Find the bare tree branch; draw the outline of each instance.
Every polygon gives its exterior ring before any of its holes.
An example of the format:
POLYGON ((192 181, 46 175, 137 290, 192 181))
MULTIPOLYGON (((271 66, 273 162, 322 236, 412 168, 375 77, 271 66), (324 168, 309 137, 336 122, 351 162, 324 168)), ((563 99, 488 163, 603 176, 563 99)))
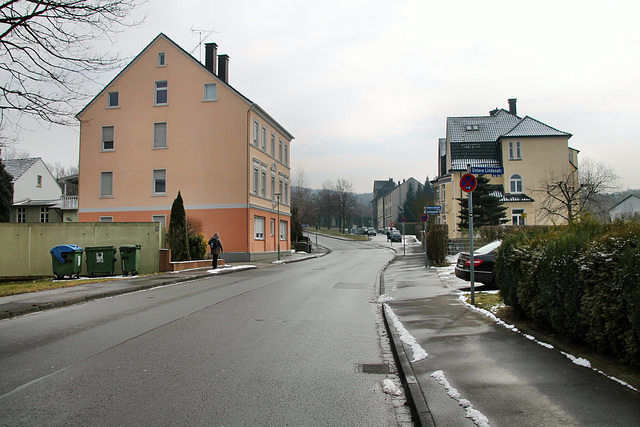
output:
POLYGON ((616 191, 619 187, 619 177, 610 167, 601 162, 586 158, 580 161, 580 170, 556 172, 550 172, 544 180, 540 182, 534 192, 541 195, 541 212, 543 216, 549 218, 555 223, 555 219, 561 219, 569 223, 574 221, 587 212, 601 214, 605 208, 603 195, 616 191))
POLYGON ((97 74, 119 67, 122 63, 120 59, 107 53, 91 54, 94 41, 111 40, 111 36, 125 27, 138 24, 130 21, 130 14, 143 0, 6 0, 0 4, 0 131, 8 131, 7 126, 16 127, 23 114, 45 122, 64 125, 76 124, 74 118, 78 104, 92 96, 86 84, 92 82, 97 74))

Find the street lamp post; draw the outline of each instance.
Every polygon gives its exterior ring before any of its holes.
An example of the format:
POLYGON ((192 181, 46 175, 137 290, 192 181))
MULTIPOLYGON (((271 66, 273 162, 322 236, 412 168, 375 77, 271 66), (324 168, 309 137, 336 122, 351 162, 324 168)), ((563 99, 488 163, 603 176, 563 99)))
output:
POLYGON ((275 195, 277 199, 277 240, 278 256, 278 260, 279 262, 281 258, 280 247, 280 225, 279 214, 280 198, 281 194, 280 193, 276 193, 275 195))

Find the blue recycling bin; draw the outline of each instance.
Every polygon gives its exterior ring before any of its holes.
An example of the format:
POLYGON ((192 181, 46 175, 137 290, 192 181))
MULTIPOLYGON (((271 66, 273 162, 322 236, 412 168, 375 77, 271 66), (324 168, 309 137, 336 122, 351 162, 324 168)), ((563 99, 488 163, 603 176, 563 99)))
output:
POLYGON ((82 258, 83 248, 79 246, 70 244, 56 246, 50 250, 52 260, 53 274, 57 279, 61 279, 68 275, 70 279, 74 276, 79 278, 82 266, 82 258))

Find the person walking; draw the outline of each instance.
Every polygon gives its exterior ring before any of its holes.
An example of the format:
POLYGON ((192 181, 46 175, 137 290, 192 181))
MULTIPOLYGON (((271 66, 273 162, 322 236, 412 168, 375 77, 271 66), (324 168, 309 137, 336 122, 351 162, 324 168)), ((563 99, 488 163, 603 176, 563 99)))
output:
POLYGON ((213 257, 212 268, 215 269, 217 268, 218 259, 220 254, 224 251, 223 246, 218 233, 215 233, 213 237, 208 241, 209 246, 210 244, 212 257, 213 257))

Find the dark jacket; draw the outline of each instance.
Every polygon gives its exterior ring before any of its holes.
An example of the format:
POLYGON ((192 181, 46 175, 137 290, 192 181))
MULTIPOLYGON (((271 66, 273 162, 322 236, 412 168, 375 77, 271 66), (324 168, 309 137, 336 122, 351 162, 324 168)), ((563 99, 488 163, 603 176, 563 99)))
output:
POLYGON ((223 252, 224 251, 222 243, 217 232, 215 235, 209 240, 208 244, 210 245, 212 254, 219 254, 223 252))

